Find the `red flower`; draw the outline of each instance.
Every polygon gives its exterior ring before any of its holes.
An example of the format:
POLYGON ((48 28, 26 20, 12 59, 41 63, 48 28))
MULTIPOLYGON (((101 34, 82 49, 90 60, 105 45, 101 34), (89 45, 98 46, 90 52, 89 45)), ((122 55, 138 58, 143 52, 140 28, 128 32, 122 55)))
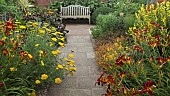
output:
POLYGON ((161 26, 153 21, 151 23, 154 27, 161 28, 161 26))
POLYGON ((8 55, 8 50, 6 49, 2 49, 2 51, 5 56, 8 55))
POLYGON ((166 63, 167 59, 159 57, 160 58, 156 58, 156 60, 160 63, 164 65, 166 63))
POLYGON ((6 27, 6 31, 14 30, 15 28, 15 26, 12 19, 9 19, 5 24, 6 27))
POLYGON ((114 80, 113 76, 108 76, 107 79, 108 77, 108 82, 111 83, 116 84, 115 80, 114 80))
POLYGON ((139 46, 135 45, 134 48, 142 52, 143 52, 143 49, 139 46))
POLYGON ((158 44, 158 41, 154 41, 156 42, 153 41, 151 42, 147 43, 155 48, 158 44))
POLYGON ((146 92, 150 94, 150 96, 153 96, 152 89, 155 83, 151 80, 147 81, 149 82, 144 82, 143 84, 144 90, 143 88, 140 92, 140 94, 146 93, 146 92))
POLYGON ((120 78, 124 78, 126 74, 126 72, 121 72, 119 76, 120 78))
POLYGON ((98 79, 96 83, 95 82, 95 86, 96 84, 100 85, 100 82, 102 86, 104 83, 102 79, 103 75, 104 77, 104 71, 98 79))
POLYGON ((0 45, 4 46, 3 45, 7 43, 2 40, 0 40, 0 45))
POLYGON ((115 63, 116 65, 123 66, 124 63, 122 62, 125 60, 124 56, 126 55, 123 55, 119 56, 115 63))
POLYGON ((4 83, 2 82, 0 82, 0 87, 3 87, 4 85, 4 83))
POLYGON ((10 35, 10 32, 8 31, 16 29, 15 28, 15 26, 12 19, 8 19, 10 20, 5 23, 6 29, 5 33, 3 33, 7 36, 10 35))

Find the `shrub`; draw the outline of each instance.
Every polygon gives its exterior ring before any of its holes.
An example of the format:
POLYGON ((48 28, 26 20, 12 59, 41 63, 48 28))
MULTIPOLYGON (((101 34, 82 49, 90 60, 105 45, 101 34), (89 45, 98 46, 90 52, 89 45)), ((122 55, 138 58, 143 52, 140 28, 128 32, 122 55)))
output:
POLYGON ((111 32, 116 29, 116 25, 118 21, 117 16, 116 18, 113 14, 109 14, 107 15, 99 15, 98 18, 97 16, 96 27, 92 29, 92 34, 94 37, 95 38, 103 36, 105 36, 110 32, 111 32))
POLYGON ((113 13, 113 9, 108 7, 101 7, 99 8, 98 8, 93 12, 91 17, 92 23, 96 23, 96 19, 99 14, 105 15, 111 13, 113 13))
POLYGON ((125 30, 128 30, 130 26, 131 27, 134 25, 135 21, 135 15, 133 14, 127 14, 126 16, 125 14, 124 20, 124 24, 125 30))

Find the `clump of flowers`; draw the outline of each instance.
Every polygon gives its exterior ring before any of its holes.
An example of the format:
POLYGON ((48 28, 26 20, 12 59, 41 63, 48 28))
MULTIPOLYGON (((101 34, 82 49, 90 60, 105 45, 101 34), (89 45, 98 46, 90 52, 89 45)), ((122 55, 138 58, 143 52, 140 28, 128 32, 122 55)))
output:
POLYGON ((170 25, 169 21, 170 15, 169 16, 170 8, 170 1, 158 3, 156 5, 142 6, 140 10, 136 14, 137 21, 132 28, 129 28, 129 34, 128 38, 119 40, 120 43, 117 42, 117 39, 112 43, 100 46, 97 52, 98 58, 97 58, 99 66, 102 66, 103 71, 100 77, 95 84, 102 85, 107 84, 107 94, 103 95, 110 96, 114 95, 125 96, 140 96, 138 95, 146 96, 150 95, 151 96, 165 96, 169 95, 169 91, 170 87, 168 87, 170 83, 169 79, 170 77, 170 61, 169 63, 170 53, 169 51, 170 47, 170 40, 169 35, 170 37, 169 31, 170 25))
MULTIPOLYGON (((54 83, 58 84, 62 83, 62 79, 64 75, 68 74, 73 75, 76 70, 74 60, 73 62, 74 55, 70 54, 66 60, 59 57, 60 51, 59 47, 64 47, 64 38, 63 33, 57 31, 55 27, 49 26, 51 25, 47 23, 43 23, 41 27, 38 22, 30 22, 30 21, 25 24, 22 22, 18 22, 20 21, 15 22, 11 19, 5 23, 0 29, 0 59, 1 57, 0 64, 0 95, 5 95, 12 96, 10 95, 20 96, 18 95, 26 96, 29 94, 27 93, 33 94, 47 87, 51 84, 54 83)), ((33 96, 35 95, 30 95, 33 96)))

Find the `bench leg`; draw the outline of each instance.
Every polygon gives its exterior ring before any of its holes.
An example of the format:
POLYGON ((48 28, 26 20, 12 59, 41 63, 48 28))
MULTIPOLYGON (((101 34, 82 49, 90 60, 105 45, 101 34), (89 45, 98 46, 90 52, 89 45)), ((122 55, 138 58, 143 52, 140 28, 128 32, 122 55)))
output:
POLYGON ((89 25, 91 21, 90 22, 90 17, 89 20, 89 25))

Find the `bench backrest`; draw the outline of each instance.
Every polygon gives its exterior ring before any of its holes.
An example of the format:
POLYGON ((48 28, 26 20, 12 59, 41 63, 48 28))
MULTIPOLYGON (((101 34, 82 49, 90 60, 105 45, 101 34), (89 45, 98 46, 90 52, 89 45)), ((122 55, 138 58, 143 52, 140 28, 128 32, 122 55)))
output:
POLYGON ((70 5, 66 7, 62 7, 61 5, 61 16, 74 16, 72 17, 77 16, 90 16, 90 8, 88 7, 86 7, 78 5, 70 5))

